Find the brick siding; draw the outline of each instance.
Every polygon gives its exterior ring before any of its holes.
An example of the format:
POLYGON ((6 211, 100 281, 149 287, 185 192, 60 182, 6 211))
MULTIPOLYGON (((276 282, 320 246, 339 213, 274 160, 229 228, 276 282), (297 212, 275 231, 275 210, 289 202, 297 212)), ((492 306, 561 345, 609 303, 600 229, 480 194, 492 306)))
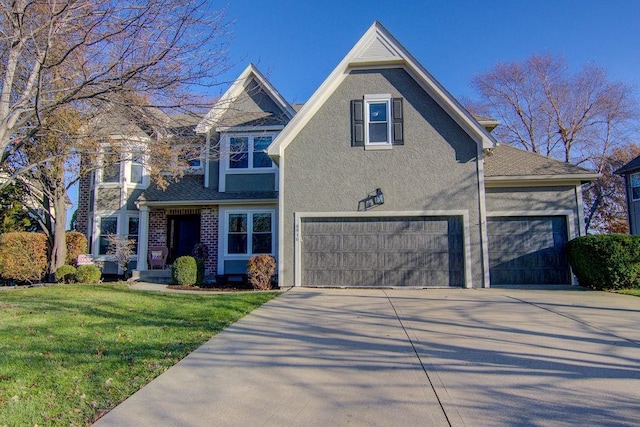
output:
POLYGON ((206 275, 217 274, 218 236, 218 210, 216 206, 212 206, 201 209, 201 240, 208 248, 209 256, 205 263, 206 275))
POLYGON ((78 189, 78 196, 77 215, 76 219, 77 223, 77 231, 84 234, 88 237, 90 234, 88 229, 89 221, 89 200, 92 195, 90 187, 90 179, 91 174, 88 174, 80 179, 78 189))

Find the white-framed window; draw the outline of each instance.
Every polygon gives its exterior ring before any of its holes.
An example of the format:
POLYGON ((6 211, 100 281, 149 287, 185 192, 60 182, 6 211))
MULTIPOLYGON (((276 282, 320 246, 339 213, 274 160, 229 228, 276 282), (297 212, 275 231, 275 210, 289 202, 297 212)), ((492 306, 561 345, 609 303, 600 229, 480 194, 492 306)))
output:
POLYGON ((254 170, 264 170, 273 169, 275 166, 267 154, 267 150, 273 140, 274 135, 262 133, 258 135, 244 134, 235 134, 227 136, 227 158, 226 162, 227 170, 231 171, 254 170))
POLYGON ((107 236, 118 233, 118 216, 105 216, 98 219, 98 251, 97 255, 107 255, 109 248, 109 243, 107 239, 107 236))
POLYGON ((390 94, 380 94, 378 95, 365 95, 364 100, 365 136, 365 145, 379 146, 392 145, 391 106, 392 99, 390 94))
POLYGON ((188 170, 195 171, 202 169, 203 165, 202 156, 203 151, 201 145, 197 144, 183 144, 175 147, 176 154, 179 165, 188 170))
POLYGON ((635 202, 635 200, 640 200, 640 171, 639 173, 635 173, 630 175, 631 188, 632 198, 635 202))
POLYGON ((231 211, 226 213, 226 230, 225 255, 244 255, 249 256, 259 254, 268 254, 272 255, 274 252, 274 225, 275 213, 272 211, 231 211))
POLYGON ((134 240, 135 244, 133 249, 133 253, 136 254, 138 253, 138 245, 139 223, 139 217, 135 216, 129 216, 127 219, 128 224, 127 225, 127 239, 134 240))
POLYGON ((102 183, 120 183, 121 173, 121 162, 120 153, 115 150, 111 147, 106 147, 103 152, 101 161, 102 163, 102 167, 100 176, 102 183))
POLYGON ((129 167, 130 175, 130 182, 133 184, 143 184, 144 172, 144 150, 141 148, 133 148, 131 154, 130 163, 129 167))

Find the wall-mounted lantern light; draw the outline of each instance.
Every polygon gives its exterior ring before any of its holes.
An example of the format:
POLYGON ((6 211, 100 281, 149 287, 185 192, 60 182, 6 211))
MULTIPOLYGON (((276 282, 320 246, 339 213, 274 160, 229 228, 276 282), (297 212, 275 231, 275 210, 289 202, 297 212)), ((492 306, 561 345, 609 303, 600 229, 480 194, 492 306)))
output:
POLYGON ((384 204, 384 195, 381 189, 377 188, 374 192, 367 195, 367 197, 359 201, 358 206, 358 211, 365 211, 377 206, 384 204))

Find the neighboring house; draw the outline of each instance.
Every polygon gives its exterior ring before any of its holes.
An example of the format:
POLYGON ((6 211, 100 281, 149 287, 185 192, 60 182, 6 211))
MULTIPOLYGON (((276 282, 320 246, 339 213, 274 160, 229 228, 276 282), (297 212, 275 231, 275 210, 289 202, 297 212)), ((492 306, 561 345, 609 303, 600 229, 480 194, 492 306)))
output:
POLYGON ((638 156, 615 172, 617 174, 622 175, 625 181, 627 206, 629 229, 630 234, 636 235, 640 235, 640 156, 638 156))
MULTIPOLYGON (((590 171, 497 143, 489 133, 498 123, 493 119, 471 115, 376 21, 302 108, 290 106, 254 66, 250 65, 194 130, 202 136, 203 164, 199 173, 188 175, 164 191, 152 184, 127 198, 121 194, 118 209, 88 210, 87 223, 93 223, 92 247, 100 251, 101 221, 114 215, 124 225, 131 218, 138 218, 138 270, 147 270, 147 250, 166 245, 172 258, 189 253, 197 242, 205 243, 210 254, 206 262, 207 274, 244 273, 251 254, 268 253, 278 260, 278 279, 281 286, 443 286, 482 287, 505 284, 570 284, 572 280, 564 251, 565 243, 582 232, 581 184, 598 176, 590 171)), ((103 196, 89 190, 97 204, 103 196)), ((123 225, 115 226, 119 233, 124 233, 123 225)))

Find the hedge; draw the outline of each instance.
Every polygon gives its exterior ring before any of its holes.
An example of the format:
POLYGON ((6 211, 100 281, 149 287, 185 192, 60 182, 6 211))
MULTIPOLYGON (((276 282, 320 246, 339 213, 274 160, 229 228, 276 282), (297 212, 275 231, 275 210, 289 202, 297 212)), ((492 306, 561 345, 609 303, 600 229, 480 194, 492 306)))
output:
POLYGON ((569 261, 574 273, 582 286, 600 290, 610 290, 640 287, 640 236, 636 236, 617 234, 609 234, 605 235, 592 235, 582 236, 568 242, 567 248, 569 261))
POLYGON ((47 252, 47 238, 43 233, 21 232, 11 232, 0 235, 0 259, 2 259, 2 270, 0 273, 3 278, 17 281, 30 283, 40 281, 43 277, 46 271, 48 263, 47 252))
POLYGON ((65 264, 75 266, 77 262, 78 255, 87 253, 88 246, 86 236, 79 232, 71 231, 66 233, 65 237, 66 239, 67 253, 66 257, 65 264))

